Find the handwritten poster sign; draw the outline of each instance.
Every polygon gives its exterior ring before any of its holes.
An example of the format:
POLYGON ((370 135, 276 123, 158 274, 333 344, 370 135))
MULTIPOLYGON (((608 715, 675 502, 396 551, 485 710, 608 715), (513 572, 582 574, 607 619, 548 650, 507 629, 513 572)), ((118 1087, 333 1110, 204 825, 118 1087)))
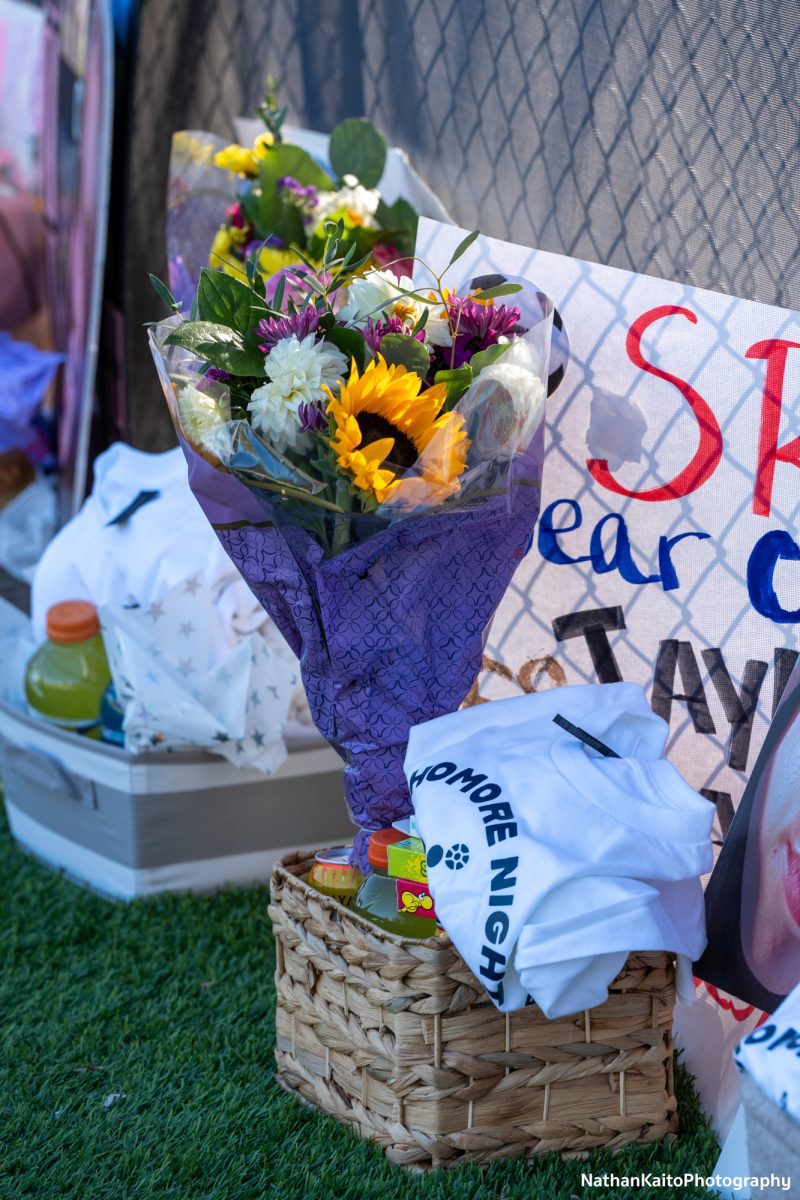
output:
MULTIPOLYGON (((570 350, 562 380, 550 396, 542 508, 535 538, 496 617, 487 648, 489 668, 477 685, 479 696, 500 696, 515 688, 625 679, 643 684, 653 708, 671 725, 670 757, 690 783, 717 805, 717 842, 727 830, 769 723, 799 654, 800 600, 800 315, 785 310, 482 237, 453 268, 453 287, 488 273, 531 280, 554 300, 570 350)), ((465 231, 422 220, 417 254, 441 271, 465 231)))

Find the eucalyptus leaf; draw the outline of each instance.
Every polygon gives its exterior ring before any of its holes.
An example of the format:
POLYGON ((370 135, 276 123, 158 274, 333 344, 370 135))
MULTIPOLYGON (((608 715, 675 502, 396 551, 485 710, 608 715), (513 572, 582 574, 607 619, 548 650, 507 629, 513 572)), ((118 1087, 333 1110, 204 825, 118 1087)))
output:
POLYGON ((424 378, 430 369, 430 357, 423 343, 408 335, 393 333, 388 333, 382 338, 380 344, 380 352, 388 364, 402 365, 424 378))
POLYGON ((418 219, 418 214, 411 204, 404 197, 400 197, 391 205, 392 223, 402 227, 416 227, 418 219))
POLYGON ((354 358, 359 374, 363 373, 366 360, 366 343, 364 337, 358 330, 341 326, 336 326, 325 333, 325 340, 337 347, 347 357, 349 369, 350 360, 354 358))
POLYGON ((468 234, 458 245, 453 252, 449 261, 447 270, 464 254, 480 235, 480 231, 476 230, 468 234))
POLYGON ((207 321, 196 321, 182 323, 166 340, 165 344, 180 346, 214 366, 233 375, 262 378, 264 374, 264 357, 262 353, 246 347, 242 334, 224 325, 207 321))
POLYGON ((172 294, 169 288, 158 277, 151 273, 149 277, 150 282, 159 297, 169 309, 176 313, 179 312, 181 306, 172 294))
POLYGON ((423 307, 421 314, 414 326, 412 331, 412 335, 415 335, 424 329, 430 315, 430 309, 427 307, 423 307))
POLYGON ((522 289, 522 285, 515 283, 506 283, 485 289, 479 289, 474 292, 475 297, 482 301, 519 293, 522 289))
POLYGON ((286 284, 286 276, 285 273, 281 275, 275 288, 272 300, 272 305, 274 309, 281 310, 285 292, 286 284))
POLYGON ((262 185, 268 180, 274 188, 279 178, 291 177, 304 187, 312 186, 320 190, 332 190, 333 181, 328 173, 301 147, 284 142, 271 148, 262 158, 259 163, 259 174, 262 185))
POLYGON ((386 158, 386 141, 371 122, 363 118, 350 118, 335 127, 330 136, 329 155, 331 166, 340 179, 349 174, 354 175, 365 188, 375 188, 379 182, 384 170, 386 158))

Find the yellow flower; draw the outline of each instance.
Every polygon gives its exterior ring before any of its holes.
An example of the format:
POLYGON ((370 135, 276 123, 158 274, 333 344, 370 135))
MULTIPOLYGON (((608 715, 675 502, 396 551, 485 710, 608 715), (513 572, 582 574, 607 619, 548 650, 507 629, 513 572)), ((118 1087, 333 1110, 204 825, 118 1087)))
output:
POLYGON ((258 160, 264 158, 267 153, 274 145, 274 137, 271 132, 265 131, 256 138, 253 144, 253 153, 258 160))
POLYGON ((378 503, 388 500, 408 506, 438 501, 458 490, 469 444, 461 415, 453 412, 440 414, 447 394, 445 385, 435 385, 423 390, 420 376, 401 365, 388 365, 379 354, 360 376, 353 360, 349 381, 342 384, 338 398, 330 392, 327 412, 333 423, 331 446, 336 454, 338 466, 350 473, 357 488, 372 494, 378 503), (405 479, 399 477, 416 464, 418 473, 405 479))
POLYGON ((229 230, 221 226, 217 231, 214 238, 209 256, 209 266, 216 269, 221 269, 226 273, 246 280, 246 275, 242 262, 231 253, 233 245, 229 230))
POLYGON ((222 256, 226 255, 231 249, 232 242, 229 230, 225 227, 220 227, 216 233, 212 245, 212 253, 222 256))
POLYGON ((259 270, 267 280, 283 268, 298 265, 301 261, 296 252, 291 250, 265 246, 261 251, 259 257, 259 270))
POLYGON ((237 144, 230 144, 214 156, 214 163, 217 167, 228 170, 232 173, 244 176, 258 176, 258 160, 261 155, 257 155, 254 150, 248 149, 237 144))

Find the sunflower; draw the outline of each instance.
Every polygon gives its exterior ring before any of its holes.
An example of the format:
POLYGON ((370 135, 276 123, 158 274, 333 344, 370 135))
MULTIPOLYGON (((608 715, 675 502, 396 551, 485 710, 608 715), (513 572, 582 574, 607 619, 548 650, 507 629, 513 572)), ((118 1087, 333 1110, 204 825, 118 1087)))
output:
POLYGON ((333 428, 331 446, 336 454, 338 466, 351 474, 356 487, 372 495, 379 504, 389 500, 412 505, 440 500, 458 490, 470 443, 466 436, 462 415, 452 412, 440 414, 446 398, 446 385, 438 384, 421 391, 422 381, 419 375, 398 364, 388 365, 380 353, 360 375, 353 361, 348 382, 342 384, 337 398, 330 391, 327 412, 333 428), (398 477, 416 464, 420 467, 417 475, 403 479, 398 477))

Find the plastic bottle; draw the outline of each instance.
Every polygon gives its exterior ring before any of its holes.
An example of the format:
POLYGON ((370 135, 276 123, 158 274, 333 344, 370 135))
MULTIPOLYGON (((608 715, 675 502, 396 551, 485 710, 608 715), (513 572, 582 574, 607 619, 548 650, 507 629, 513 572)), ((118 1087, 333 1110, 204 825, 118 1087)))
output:
POLYGON ((103 742, 124 748, 125 738, 123 727, 125 711, 118 699, 113 683, 109 683, 101 698, 100 707, 100 737, 103 742))
POLYGON ((398 911, 397 890, 398 881, 388 876, 388 845, 405 837, 404 833, 395 829, 384 829, 371 834, 368 851, 368 860, 374 871, 367 876, 356 894, 352 906, 353 911, 367 917, 375 924, 388 931, 403 937, 416 938, 428 938, 436 935, 436 923, 432 919, 398 911))
POLYGON ((308 877, 308 882, 318 891, 337 900, 345 906, 350 906, 364 878, 361 872, 350 863, 350 847, 345 846, 319 852, 315 856, 315 861, 308 877))
POLYGON ((47 616, 47 640, 32 656, 27 666, 25 686, 27 702, 33 712, 50 722, 63 728, 86 733, 96 732, 99 722, 101 698, 110 681, 110 673, 95 606, 85 601, 67 601, 51 606, 47 616))

